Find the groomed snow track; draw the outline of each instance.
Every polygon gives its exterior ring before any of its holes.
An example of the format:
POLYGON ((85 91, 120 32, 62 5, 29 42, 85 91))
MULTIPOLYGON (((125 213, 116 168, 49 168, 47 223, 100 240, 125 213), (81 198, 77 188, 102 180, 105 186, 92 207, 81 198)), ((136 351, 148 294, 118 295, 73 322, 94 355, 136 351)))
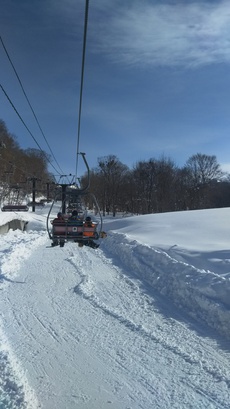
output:
MULTIPOLYGON (((212 333, 175 306, 163 291, 149 285, 146 280, 147 260, 141 262, 143 277, 141 273, 138 243, 123 242, 118 253, 114 252, 115 246, 119 241, 118 236, 111 234, 97 251, 87 248, 79 248, 70 242, 63 248, 51 248, 44 232, 38 232, 36 240, 31 243, 28 235, 21 233, 21 241, 15 237, 17 244, 2 260, 2 289, 0 302, 2 327, 7 335, 6 349, 24 393, 24 403, 14 408, 73 409, 77 408, 90 409, 150 409, 154 408, 195 409, 229 409, 230 367, 228 351, 219 343, 218 336, 213 338, 212 333), (26 255, 20 259, 12 275, 9 268, 24 246, 26 255), (130 261, 126 258, 130 252, 130 261)), ((161 265, 158 258, 158 270, 161 265)))

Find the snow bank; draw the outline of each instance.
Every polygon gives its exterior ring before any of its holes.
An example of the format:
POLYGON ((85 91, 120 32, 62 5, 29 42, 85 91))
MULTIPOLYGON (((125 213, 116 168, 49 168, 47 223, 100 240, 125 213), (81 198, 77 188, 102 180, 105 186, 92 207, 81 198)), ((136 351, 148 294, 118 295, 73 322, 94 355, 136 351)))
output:
POLYGON ((230 340, 230 273, 221 276, 210 271, 201 270, 189 264, 176 260, 163 251, 143 244, 135 240, 129 239, 126 234, 110 231, 108 237, 103 243, 103 248, 109 252, 109 254, 122 261, 125 268, 138 278, 145 281, 180 308, 194 318, 199 321, 206 324, 214 329, 220 334, 230 340))

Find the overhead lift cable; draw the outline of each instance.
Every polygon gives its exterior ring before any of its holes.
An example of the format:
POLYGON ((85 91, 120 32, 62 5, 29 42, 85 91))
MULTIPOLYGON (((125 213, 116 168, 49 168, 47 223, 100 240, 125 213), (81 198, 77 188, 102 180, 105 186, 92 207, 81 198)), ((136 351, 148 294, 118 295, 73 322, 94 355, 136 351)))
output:
MULTIPOLYGON (((1 84, 0 83, 0 87, 8 100, 16 113, 23 124, 31 136, 38 147, 40 151, 44 153, 44 151, 39 144, 36 139, 33 135, 29 128, 28 128, 26 124, 17 110, 7 93, 1 84)), ((49 163, 55 171, 57 173, 60 175, 60 172, 57 170, 49 159, 47 155, 46 158, 49 163)))
MULTIPOLYGON (((53 158, 61 172, 62 173, 64 173, 62 169, 60 167, 49 144, 40 125, 40 124, 33 108, 26 93, 22 83, 19 76, 11 59, 5 45, 1 36, 0 35, 0 40, 2 44, 3 48, 12 67, 20 85, 24 95, 30 108, 32 112, 36 122, 48 147, 53 158)), ((60 173, 59 171, 58 173, 60 173)))
POLYGON ((79 107, 78 124, 77 143, 77 149, 76 168, 76 179, 77 181, 78 164, 79 150, 80 140, 81 120, 82 100, 83 91, 84 75, 85 58, 86 46, 87 32, 88 18, 89 0, 86 0, 85 7, 85 15, 84 28, 83 43, 82 60, 81 77, 80 96, 79 107))
POLYGON ((85 13, 82 65, 80 95, 79 112, 78 125, 76 174, 75 176, 77 179, 78 156, 81 155, 87 169, 87 180, 86 185, 81 188, 76 185, 74 189, 68 185, 64 184, 60 184, 62 191, 61 190, 62 205, 61 212, 57 213, 57 218, 50 220, 50 217, 55 200, 55 198, 51 206, 47 218, 47 230, 49 237, 52 240, 51 247, 58 246, 63 247, 66 242, 78 243, 79 247, 87 246, 96 249, 100 246, 94 240, 106 237, 106 233, 102 231, 102 217, 100 212, 100 208, 93 193, 88 191, 90 184, 90 172, 88 164, 85 157, 85 153, 79 152, 81 117, 82 99, 84 76, 84 68, 86 44, 87 27, 88 17, 88 10, 89 0, 86 0, 85 13), (87 216, 87 211, 86 207, 84 208, 83 203, 91 203, 91 209, 94 209, 97 216, 97 221, 92 221, 91 216, 87 216), (49 221, 51 222, 52 228, 50 228, 49 221))
MULTIPOLYGON (((20 171, 21 173, 25 175, 25 177, 32 177, 30 178, 34 177, 34 173, 31 173, 21 167, 18 166, 13 163, 13 168, 16 170, 20 171)), ((1 155, 1 163, 4 162, 5 162, 6 165, 12 164, 12 162, 7 159, 4 159, 1 155)), ((56 175, 53 175, 54 179, 56 177, 60 177, 60 174, 56 175)))

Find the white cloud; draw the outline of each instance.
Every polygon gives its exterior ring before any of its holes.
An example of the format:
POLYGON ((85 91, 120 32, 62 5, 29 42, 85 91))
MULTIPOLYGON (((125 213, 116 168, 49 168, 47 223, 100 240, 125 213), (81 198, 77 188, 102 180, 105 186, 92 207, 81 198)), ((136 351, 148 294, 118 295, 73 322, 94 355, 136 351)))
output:
POLYGON ((183 4, 179 1, 176 5, 162 4, 151 4, 146 0, 141 1, 126 2, 116 8, 116 0, 114 4, 114 10, 109 10, 103 9, 107 16, 103 21, 103 13, 102 14, 100 23, 95 25, 94 40, 97 51, 104 51, 113 61, 122 62, 128 64, 158 66, 178 66, 194 67, 213 63, 230 62, 230 2, 225 0, 215 3, 209 1, 195 2, 183 4))

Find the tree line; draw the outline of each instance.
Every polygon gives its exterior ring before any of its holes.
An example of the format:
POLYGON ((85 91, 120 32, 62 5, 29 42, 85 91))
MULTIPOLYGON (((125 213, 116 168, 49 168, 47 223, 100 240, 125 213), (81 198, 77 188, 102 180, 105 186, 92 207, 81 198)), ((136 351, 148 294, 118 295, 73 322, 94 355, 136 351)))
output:
MULTIPOLYGON (((103 215, 110 213, 114 215, 118 212, 138 214, 143 214, 224 207, 230 207, 230 175, 222 171, 215 155, 209 155, 198 153, 191 156, 182 168, 178 167, 172 159, 163 156, 159 159, 151 158, 145 161, 138 161, 132 169, 120 161, 114 154, 98 158, 96 167, 90 170, 90 188, 96 197, 103 215)), ((55 179, 48 169, 50 158, 45 152, 37 149, 21 149, 14 136, 10 134, 4 122, 0 119, 0 201, 4 200, 12 190, 18 194, 20 188, 21 197, 32 190, 32 180, 36 178, 36 189, 38 193, 46 195, 47 183, 54 183, 55 179)), ((85 186, 87 178, 86 174, 81 177, 81 187, 85 186)), ((88 207, 92 205, 87 202, 88 207)))
POLYGON ((48 170, 48 156, 45 152, 38 149, 28 148, 30 149, 21 149, 15 137, 11 134, 9 132, 3 120, 0 120, 0 201, 7 199, 9 196, 14 197, 19 196, 22 198, 26 196, 26 194, 32 190, 32 181, 36 179, 36 187, 37 191, 44 194, 46 189, 46 183, 49 181, 54 181, 54 177, 48 170))
MULTIPOLYGON (((91 170, 91 188, 97 199, 104 216, 109 213, 115 215, 117 211, 138 214, 145 214, 209 208, 227 207, 230 206, 230 176, 222 171, 215 155, 209 155, 198 153, 191 156, 182 168, 178 167, 170 158, 163 157, 159 159, 152 158, 145 161, 139 161, 131 170, 114 155, 98 158, 98 163, 97 167, 91 170)), ((86 179, 86 174, 81 179, 81 185, 84 186, 86 179)))

